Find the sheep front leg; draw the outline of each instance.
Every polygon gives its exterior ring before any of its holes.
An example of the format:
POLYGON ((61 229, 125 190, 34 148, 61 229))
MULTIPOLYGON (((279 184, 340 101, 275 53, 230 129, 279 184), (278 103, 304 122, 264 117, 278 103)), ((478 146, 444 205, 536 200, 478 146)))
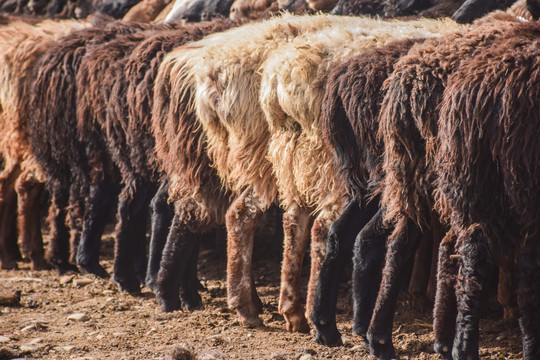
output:
POLYGON ((40 202, 42 193, 44 189, 44 185, 33 178, 31 174, 24 174, 19 177, 15 186, 18 197, 18 226, 21 242, 21 246, 24 256, 31 260, 33 270, 47 269, 48 266, 44 258, 44 250, 41 229, 40 202))
POLYGON ((355 240, 353 252, 353 272, 352 277, 353 291, 353 307, 354 315, 353 332, 365 338, 373 312, 381 281, 382 273, 386 251, 386 240, 390 233, 391 229, 385 227, 383 222, 384 216, 384 211, 380 208, 369 222, 365 225, 355 240))
POLYGON ((461 261, 457 283, 457 306, 458 310, 456 322, 456 332, 453 346, 452 355, 454 359, 478 359, 479 327, 479 315, 480 297, 486 285, 489 271, 490 256, 489 247, 484 231, 479 225, 475 225, 464 231, 458 232, 458 251, 461 261))
POLYGON ((446 359, 451 360, 451 351, 455 332, 456 314, 457 310, 455 288, 457 273, 457 264, 453 256, 455 249, 456 236, 451 230, 442 241, 439 247, 437 278, 437 285, 435 301, 433 313, 434 343, 434 350, 446 359))
POLYGON ((252 272, 252 259, 254 232, 259 218, 262 214, 262 211, 257 200, 251 190, 247 189, 233 202, 227 211, 226 216, 227 238, 227 281, 228 303, 230 307, 235 309, 241 322, 248 326, 258 326, 263 325, 259 315, 262 311, 262 304, 256 293, 252 272))
POLYGON ((156 292, 157 275, 158 276, 162 254, 167 238, 167 236, 174 214, 173 206, 168 203, 168 183, 165 179, 160 185, 158 190, 151 201, 151 231, 149 251, 149 255, 146 273, 145 283, 148 288, 156 292))
POLYGON ((311 218, 309 210, 301 208, 295 203, 283 214, 284 243, 282 269, 281 272, 281 286, 279 304, 279 312, 284 315, 287 331, 304 332, 309 331, 309 326, 305 317, 304 312, 300 287, 302 265, 309 238, 309 231, 311 223, 311 218))
POLYGON ((50 225, 50 231, 49 235, 50 239, 45 258, 55 266, 59 273, 64 273, 70 271, 77 271, 76 267, 69 263, 70 250, 69 243, 69 231, 66 225, 66 208, 68 204, 69 196, 69 185, 58 179, 49 179, 49 187, 51 195, 51 205, 49 210, 48 221, 50 225))
POLYGON ((348 259, 352 259, 352 252, 355 238, 368 221, 374 216, 378 208, 378 201, 372 201, 364 207, 360 206, 358 199, 353 197, 349 202, 339 219, 332 224, 330 228, 325 258, 321 269, 314 300, 314 307, 310 319, 316 328, 316 342, 323 345, 332 346, 341 345, 341 337, 336 324, 336 310, 340 281, 342 277, 344 266, 348 259))
POLYGON ((539 263, 540 253, 540 236, 536 234, 524 238, 524 243, 519 254, 518 267, 519 271, 518 294, 518 304, 520 312, 519 320, 523 341, 523 358, 527 360, 540 359, 540 315, 538 310, 540 306, 540 267, 539 263))
POLYGON ((407 275, 406 267, 412 262, 421 237, 418 227, 404 218, 400 218, 397 223, 393 233, 388 239, 385 263, 383 268, 381 285, 368 331, 367 336, 371 353, 381 359, 390 359, 395 357, 395 353, 392 341, 392 330, 395 308, 400 289, 407 275))

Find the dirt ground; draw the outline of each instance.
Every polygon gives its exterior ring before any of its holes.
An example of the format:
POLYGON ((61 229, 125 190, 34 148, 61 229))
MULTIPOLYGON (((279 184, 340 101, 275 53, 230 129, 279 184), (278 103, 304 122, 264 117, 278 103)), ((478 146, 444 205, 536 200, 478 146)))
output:
MULTIPOLYGON (((191 312, 162 313, 152 293, 144 288, 140 296, 132 296, 118 291, 112 282, 86 275, 59 276, 53 271, 30 271, 28 263, 22 263, 20 270, 0 271, 0 294, 9 294, 16 290, 21 290, 21 307, 0 306, 0 360, 16 358, 37 359, 167 359, 175 347, 186 349, 198 359, 271 359, 276 360, 303 359, 361 359, 369 357, 361 338, 352 334, 351 307, 349 297, 350 285, 345 282, 338 308, 338 327, 344 337, 345 346, 333 348, 324 347, 315 343, 313 334, 287 333, 283 318, 278 314, 277 305, 279 291, 280 245, 255 252, 255 269, 257 289, 264 304, 264 327, 251 329, 244 327, 236 321, 234 312, 226 307, 225 260, 223 248, 209 247, 202 250, 199 263, 199 276, 206 290, 202 292, 204 309, 191 312), (81 314, 78 319, 69 319, 73 314, 81 314)), ((394 344, 401 359, 439 359, 432 351, 431 317, 429 312, 417 312, 408 303, 405 295, 400 301, 394 329, 394 344)), ((522 357, 518 326, 516 322, 501 320, 500 309, 494 308, 481 323, 481 357, 487 359, 518 359, 522 357)), ((113 240, 110 236, 104 240, 102 263, 110 273, 112 269, 112 254, 113 240)))

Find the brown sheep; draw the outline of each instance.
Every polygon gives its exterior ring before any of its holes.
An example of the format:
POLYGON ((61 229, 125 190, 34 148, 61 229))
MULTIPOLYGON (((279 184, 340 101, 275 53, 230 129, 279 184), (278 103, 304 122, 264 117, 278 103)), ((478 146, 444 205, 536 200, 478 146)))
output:
MULTIPOLYGON (((0 207, 2 222, 0 237, 1 248, 9 239, 9 233, 11 228, 9 219, 14 210, 13 205, 18 206, 18 228, 23 255, 30 259, 34 269, 44 268, 45 264, 43 257, 43 247, 40 224, 40 199, 45 177, 41 168, 37 163, 32 152, 27 131, 27 123, 29 116, 29 98, 34 66, 47 49, 61 37, 72 31, 83 28, 85 24, 73 21, 55 22, 47 20, 34 26, 21 22, 16 22, 4 27, 0 28, 0 86, 3 90, 0 94, 0 149, 4 162, 4 167, 0 175, 0 207)), ((17 266, 10 259, 5 257, 10 255, 3 249, 0 253, 2 268, 17 266)))

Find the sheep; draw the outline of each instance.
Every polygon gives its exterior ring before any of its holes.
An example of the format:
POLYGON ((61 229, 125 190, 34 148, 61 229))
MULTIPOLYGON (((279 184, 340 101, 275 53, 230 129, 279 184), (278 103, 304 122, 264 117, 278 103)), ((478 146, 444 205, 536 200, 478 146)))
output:
POLYGON ((82 236, 77 253, 77 262, 83 271, 105 276, 107 272, 98 264, 99 238, 101 234, 98 226, 103 226, 107 215, 107 209, 95 214, 95 204, 90 202, 85 208, 81 198, 83 194, 102 195, 102 210, 110 207, 114 199, 114 189, 106 188, 87 187, 90 169, 79 170, 88 163, 83 145, 78 141, 76 125, 77 100, 75 96, 77 89, 75 78, 82 58, 88 49, 87 45, 97 44, 114 39, 117 35, 139 31, 145 29, 140 25, 128 25, 120 23, 114 23, 109 25, 102 25, 75 32, 63 38, 43 55, 36 66, 30 102, 33 115, 29 120, 29 132, 32 149, 38 162, 42 167, 47 177, 46 185, 51 195, 51 204, 48 221, 50 228, 50 243, 46 256, 61 273, 74 268, 69 262, 69 243, 70 235, 65 223, 69 211, 70 228, 72 232, 71 243, 75 244, 78 233, 80 213, 94 214, 94 218, 86 218, 84 226, 88 229, 82 236), (97 224, 98 229, 88 227, 97 224))
POLYGON ((294 14, 300 15, 305 14, 312 14, 313 12, 308 7, 306 1, 302 0, 237 0, 230 6, 230 18, 234 20, 253 20, 270 18, 273 14, 284 11, 294 14))
POLYGON ((139 0, 104 0, 101 4, 97 10, 97 12, 110 16, 116 19, 120 19, 135 5, 141 1, 139 0))
POLYGON ((537 313, 539 296, 537 287, 540 273, 538 265, 538 238, 540 220, 537 213, 540 196, 537 190, 539 177, 540 152, 534 138, 538 136, 538 107, 540 72, 538 38, 540 31, 538 21, 509 27, 496 46, 489 47, 464 61, 458 69, 449 75, 439 114, 436 158, 437 184, 436 194, 438 211, 448 220, 455 235, 461 276, 456 280, 457 314, 455 333, 444 346, 453 347, 452 354, 453 358, 478 358, 479 296, 486 283, 485 271, 493 260, 500 262, 509 250, 515 250, 519 277, 518 290, 519 321, 523 339, 523 359, 537 359, 540 355, 539 323, 537 313))
POLYGON ((233 0, 193 0, 189 1, 181 0, 176 0, 173 7, 166 17, 165 22, 169 22, 183 19, 189 22, 207 21, 220 16, 228 17, 233 0))
MULTIPOLYGON (((156 183, 164 177, 158 168, 154 150, 154 139, 150 130, 151 113, 153 94, 153 86, 158 67, 165 54, 174 48, 187 42, 197 40, 207 34, 224 30, 236 24, 232 21, 227 20, 182 27, 175 30, 163 31, 147 39, 135 48, 126 63, 125 68, 125 77, 127 81, 127 91, 122 91, 121 86, 114 86, 112 95, 119 97, 123 93, 127 98, 127 114, 117 116, 128 119, 128 123, 125 127, 130 135, 126 137, 127 145, 129 149, 129 159, 132 165, 129 172, 120 171, 126 187, 140 182, 145 183, 156 183)), ((157 278, 166 232, 173 217, 166 202, 168 185, 164 181, 152 202, 153 213, 152 218, 152 233, 149 259, 145 283, 149 287, 157 291, 157 278)))
POLYGON ((132 22, 136 21, 141 22, 150 22, 155 19, 158 15, 170 2, 169 0, 143 0, 135 5, 123 16, 122 20, 128 22, 132 22))
MULTIPOLYGON (((400 258, 411 256, 412 239, 406 240, 406 231, 419 231, 414 228, 429 228, 431 223, 439 223, 439 216, 433 212, 433 182, 436 178, 432 160, 437 151, 434 141, 436 137, 437 106, 440 102, 448 75, 459 66, 460 62, 477 52, 496 43, 503 33, 503 29, 514 26, 519 23, 519 19, 509 14, 498 12, 481 20, 474 26, 439 39, 429 40, 414 48, 396 64, 394 72, 387 81, 385 87, 387 92, 381 108, 379 134, 384 142, 385 152, 383 167, 385 178, 381 183, 382 203, 385 208, 384 223, 395 228, 388 240, 388 249, 381 287, 386 290, 386 284, 394 284, 393 278, 400 273, 399 268, 393 269, 400 258)), ((391 326, 380 327, 376 308, 367 332, 371 352, 383 358, 392 357, 393 347, 391 341, 391 326)), ((435 320, 436 350, 445 354, 448 350, 445 325, 435 320)), ((438 300, 451 302, 452 294, 437 294, 437 300, 435 307, 435 318, 447 316, 439 314, 438 307, 443 305, 438 300)), ((381 308, 385 308, 380 291, 377 303, 381 308)), ((443 241, 446 245, 453 240, 450 232, 443 241)))
MULTIPOLYGON (((23 22, 14 22, 0 29, 0 78, 2 91, 0 93, 0 151, 5 165, 0 175, 0 206, 2 222, 0 243, 4 244, 12 235, 13 213, 17 212, 17 223, 23 255, 31 260, 33 269, 40 269, 46 267, 43 255, 43 245, 40 224, 40 197, 45 179, 42 170, 36 162, 29 143, 27 121, 30 116, 28 99, 30 94, 33 69, 42 54, 61 37, 72 31, 83 28, 85 24, 73 21, 56 22, 44 21, 34 26, 23 22)), ((4 256, 10 255, 2 250, 2 268, 17 266, 4 256)))
MULTIPOLYGON (((326 253, 315 295, 314 310, 310 319, 317 329, 316 342, 327 345, 334 345, 340 343, 340 337, 335 321, 335 310, 337 302, 337 289, 347 255, 355 248, 354 267, 359 269, 363 266, 370 269, 371 277, 369 282, 364 282, 355 277, 360 271, 353 271, 354 331, 363 334, 361 328, 366 321, 363 317, 371 318, 371 310, 377 289, 371 289, 371 295, 365 293, 366 283, 372 283, 374 288, 380 281, 380 272, 384 258, 380 254, 369 258, 362 257, 360 253, 360 240, 355 244, 354 238, 369 220, 370 226, 366 226, 359 238, 365 237, 373 223, 378 224, 374 217, 378 209, 378 199, 369 200, 369 195, 382 177, 381 162, 383 151, 383 144, 375 136, 378 125, 378 114, 383 96, 382 83, 391 73, 394 63, 416 43, 422 41, 406 39, 367 52, 344 63, 331 71, 326 82, 324 99, 322 103, 321 124, 322 136, 329 149, 333 151, 336 164, 336 171, 351 199, 346 208, 330 229, 326 253), (367 297, 368 301, 362 301, 367 297)), ((374 245, 384 246, 384 239, 380 238, 374 245)))

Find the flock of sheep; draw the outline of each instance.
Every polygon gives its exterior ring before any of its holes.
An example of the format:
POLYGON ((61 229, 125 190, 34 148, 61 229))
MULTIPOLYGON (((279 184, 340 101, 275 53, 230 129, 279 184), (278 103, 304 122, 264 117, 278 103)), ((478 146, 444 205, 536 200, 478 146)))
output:
MULTIPOLYGON (((525 359, 540 359, 540 141, 540 1, 520 0, 504 11, 508 1, 475 0, 438 2, 357 0, 277 1, 248 0, 226 1, 205 0, 143 1, 131 9, 121 22, 97 13, 86 20, 47 20, 33 16, 0 15, 0 24, 0 266, 15 269, 22 253, 37 270, 52 264, 61 272, 76 270, 106 276, 99 262, 100 240, 110 212, 117 206, 113 281, 123 290, 136 293, 143 284, 154 291, 164 311, 197 307, 201 301, 196 270, 200 236, 225 223, 227 230, 227 301, 245 325, 260 325, 262 307, 252 276, 253 236, 261 216, 275 203, 283 208, 284 246, 279 307, 289 331, 308 331, 310 322, 317 329, 316 342, 327 345, 341 344, 335 316, 339 285, 347 259, 353 258, 354 332, 365 337, 372 354, 382 359, 396 358, 392 342, 393 317, 398 295, 406 282, 413 297, 434 300, 434 349, 448 359, 478 359, 480 305, 493 267, 499 267, 499 299, 507 317, 519 316, 525 359), (50 195, 48 248, 44 253, 40 222, 44 190, 50 195), (300 278, 302 263, 309 244, 311 267, 305 305, 300 278), (151 221, 149 255, 145 248, 148 217, 151 221), (333 10, 331 15, 312 12, 333 10), (274 15, 284 8, 290 13, 274 15)), ((133 3, 117 0, 96 4, 86 1, 38 3, 0 1, 3 11, 82 17, 98 8, 103 13, 122 17, 133 3)))

